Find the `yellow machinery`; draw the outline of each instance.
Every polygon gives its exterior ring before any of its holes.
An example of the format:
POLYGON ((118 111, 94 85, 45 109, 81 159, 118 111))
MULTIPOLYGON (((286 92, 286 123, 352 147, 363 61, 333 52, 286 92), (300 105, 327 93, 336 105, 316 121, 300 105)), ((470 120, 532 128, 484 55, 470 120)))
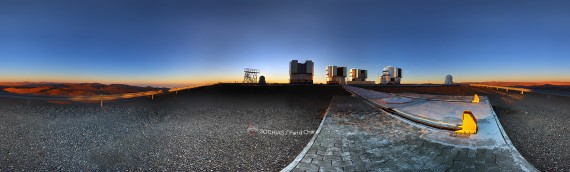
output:
POLYGON ((472 103, 479 103, 480 101, 478 94, 474 94, 474 99, 473 97, 472 103))
MULTIPOLYGON (((456 133, 467 134, 476 134, 477 132, 478 127, 477 126, 477 121, 471 111, 467 110, 466 109, 463 113, 463 124, 458 127, 462 129, 455 131, 456 133)), ((477 97, 476 95, 475 97, 477 97)))

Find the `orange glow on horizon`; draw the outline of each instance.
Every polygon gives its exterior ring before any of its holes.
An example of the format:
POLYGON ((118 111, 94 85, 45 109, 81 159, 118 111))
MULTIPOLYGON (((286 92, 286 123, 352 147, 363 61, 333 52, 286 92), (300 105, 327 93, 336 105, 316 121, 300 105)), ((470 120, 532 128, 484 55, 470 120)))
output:
MULTIPOLYGON (((162 77, 158 76, 140 77, 131 78, 127 77, 114 77, 90 76, 8 76, 0 75, 0 82, 44 82, 67 83, 91 83, 114 84, 124 84, 140 86, 150 86, 167 87, 171 88, 180 86, 184 86, 200 84, 209 84, 222 82, 225 83, 241 83, 243 80, 243 75, 235 74, 237 75, 222 75, 200 76, 182 76, 162 77)), ((492 77, 478 76, 469 76, 453 75, 455 83, 465 82, 484 82, 489 81, 512 82, 570 82, 570 78, 566 76, 535 77, 531 76, 496 76, 492 77)), ((403 84, 412 84, 431 83, 436 84, 444 82, 444 76, 417 77, 413 76, 401 79, 403 84)), ((275 76, 265 74, 261 74, 257 76, 259 77, 263 75, 268 83, 289 83, 289 78, 288 74, 275 76)), ((325 83, 325 77, 314 76, 314 84, 325 83)), ((374 81, 378 84, 377 76, 369 76, 368 81, 374 81)))

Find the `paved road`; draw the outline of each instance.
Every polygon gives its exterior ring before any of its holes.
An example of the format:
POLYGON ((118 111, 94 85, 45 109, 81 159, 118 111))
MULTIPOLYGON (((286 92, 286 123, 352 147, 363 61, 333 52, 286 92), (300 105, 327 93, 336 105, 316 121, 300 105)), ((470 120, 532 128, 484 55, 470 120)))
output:
POLYGON ((473 148, 452 146, 433 142, 424 137, 429 129, 417 127, 380 111, 358 98, 350 96, 338 96, 333 99, 326 118, 320 132, 307 153, 292 171, 416 171, 420 170, 431 171, 471 171, 475 170, 488 171, 530 171, 524 168, 530 164, 517 165, 515 155, 519 155, 509 149, 498 147, 492 149, 488 148, 473 148))

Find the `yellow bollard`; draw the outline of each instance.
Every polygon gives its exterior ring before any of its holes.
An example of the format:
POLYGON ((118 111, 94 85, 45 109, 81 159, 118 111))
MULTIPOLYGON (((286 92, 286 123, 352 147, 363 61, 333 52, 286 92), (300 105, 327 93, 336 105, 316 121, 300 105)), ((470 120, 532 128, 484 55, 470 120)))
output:
POLYGON ((472 101, 472 103, 479 103, 480 101, 479 96, 476 94, 475 93, 472 101))
POLYGON ((477 125, 477 121, 471 111, 467 110, 466 109, 463 113, 463 123, 460 127, 459 125, 460 130, 455 131, 456 133, 467 134, 476 134, 478 129, 477 125))

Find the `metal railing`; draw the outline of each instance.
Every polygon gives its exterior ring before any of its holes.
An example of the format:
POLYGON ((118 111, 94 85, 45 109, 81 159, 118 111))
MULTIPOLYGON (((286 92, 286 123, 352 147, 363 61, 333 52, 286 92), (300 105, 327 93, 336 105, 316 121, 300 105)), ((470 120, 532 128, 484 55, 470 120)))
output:
POLYGON ((479 87, 494 88, 498 90, 501 89, 503 89, 507 91, 512 90, 521 92, 521 94, 524 94, 524 92, 535 92, 535 90, 531 89, 524 88, 510 87, 500 86, 496 86, 480 84, 468 84, 471 86, 479 87))
POLYGON ((521 88, 514 87, 498 86, 489 85, 481 84, 468 84, 471 86, 478 87, 482 87, 495 89, 499 90, 502 89, 508 91, 512 90, 520 92, 520 94, 524 94, 525 92, 529 92, 545 94, 552 95, 562 96, 566 96, 570 97, 570 92, 562 92, 546 90, 537 89, 521 88))
POLYGON ((199 87, 208 86, 212 84, 204 84, 202 85, 197 85, 189 86, 174 88, 169 89, 168 92, 172 93, 173 92, 177 93, 179 91, 190 89, 199 87))

